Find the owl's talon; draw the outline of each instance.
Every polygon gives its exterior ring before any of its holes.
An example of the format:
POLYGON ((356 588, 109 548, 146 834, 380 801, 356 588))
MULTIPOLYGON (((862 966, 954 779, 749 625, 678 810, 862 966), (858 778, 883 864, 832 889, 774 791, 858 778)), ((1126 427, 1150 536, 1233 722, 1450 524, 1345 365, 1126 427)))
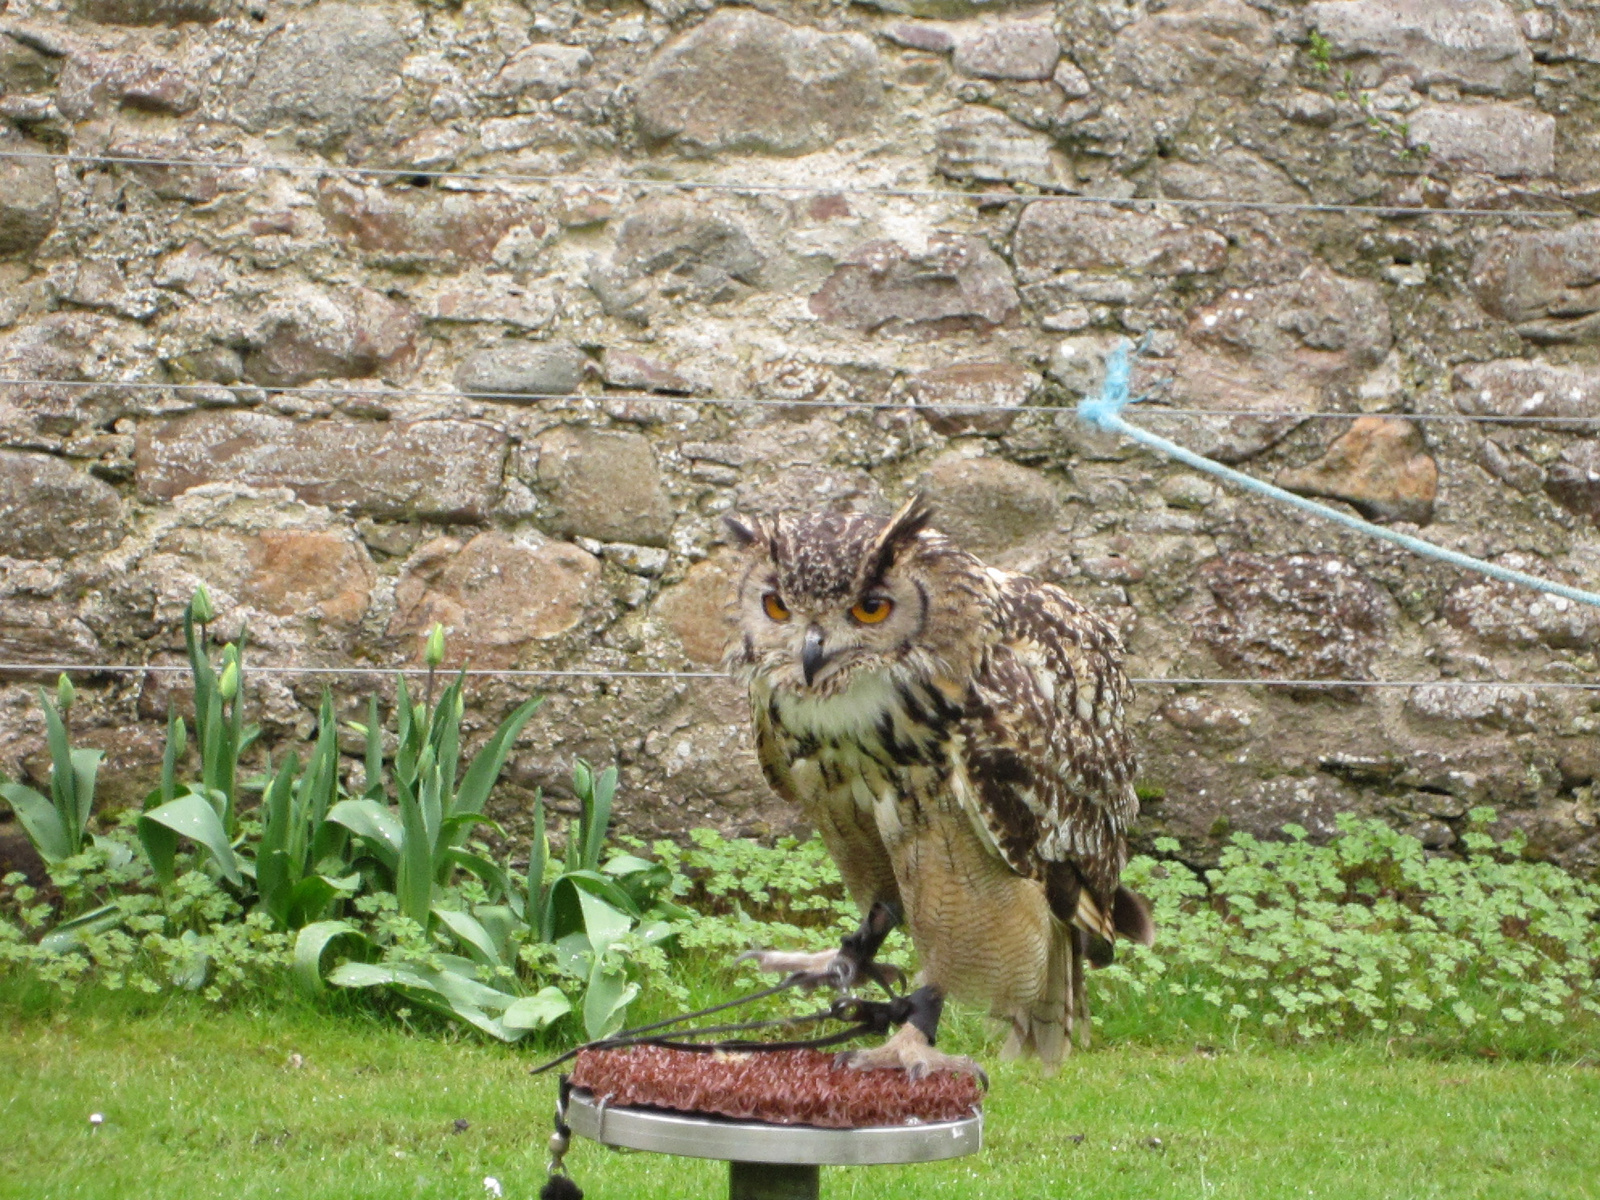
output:
POLYGON ((956 1056, 939 1051, 930 1044, 926 1035, 914 1025, 907 1023, 881 1046, 862 1050, 842 1052, 835 1056, 834 1066, 852 1070, 905 1070, 909 1080, 916 1081, 940 1071, 972 1075, 986 1091, 989 1085, 987 1074, 975 1060, 968 1056, 956 1056))

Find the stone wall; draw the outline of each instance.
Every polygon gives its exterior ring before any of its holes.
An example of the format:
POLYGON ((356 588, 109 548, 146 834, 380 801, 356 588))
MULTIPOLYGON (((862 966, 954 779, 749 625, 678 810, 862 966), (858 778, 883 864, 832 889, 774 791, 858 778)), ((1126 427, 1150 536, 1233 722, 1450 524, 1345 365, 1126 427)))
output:
MULTIPOLYGON (((1099 606, 1126 634, 1137 676, 1592 681, 1600 614, 1472 578, 1274 509, 1080 427, 1058 407, 1097 385, 1100 356, 1118 335, 1150 335, 1142 376, 1170 405, 1231 415, 1145 417, 1189 446, 1467 551, 1592 587, 1600 585, 1600 441, 1569 417, 1600 418, 1599 5, 1560 0, 1061 1, 1053 8, 971 0, 765 0, 756 8, 695 1, 9 0, 0 13, 0 149, 61 156, 0 159, 0 378, 83 385, 0 384, 0 661, 178 663, 180 609, 198 580, 212 587, 226 638, 248 619, 255 662, 377 667, 417 661, 420 631, 444 621, 454 658, 477 666, 707 670, 721 650, 721 512, 827 505, 881 509, 923 486, 949 529, 993 562, 1039 573, 1099 606), (1116 202, 1136 198, 1553 209, 1555 216, 1364 214, 1116 202), (72 161, 67 155, 364 168, 336 174, 182 163, 72 161), (1409 420, 1425 413, 1534 418, 1514 423, 1409 420), (1029 405, 1025 412, 960 413, 961 403, 1029 405)), ((1172 834, 1204 860, 1228 829, 1330 828, 1337 812, 1379 814, 1447 847, 1473 804, 1491 802, 1545 854, 1588 871, 1600 862, 1592 789, 1600 761, 1589 694, 1531 687, 1303 690, 1144 686, 1136 716, 1147 800, 1143 835, 1172 834)), ((792 827, 753 769, 740 698, 725 680, 576 680, 556 686, 515 760, 504 816, 540 784, 556 793, 574 754, 622 764, 628 824, 668 832, 707 822, 750 834, 792 827)), ((107 749, 115 800, 136 795, 156 767, 170 676, 84 678, 83 736, 107 749)), ((41 729, 27 679, 0 685, 0 769, 41 775, 41 729)), ((255 675, 268 741, 310 730, 320 679, 255 675)), ((475 680, 472 719, 481 730, 533 683, 475 680)), ((352 710, 367 680, 339 688, 352 710)))

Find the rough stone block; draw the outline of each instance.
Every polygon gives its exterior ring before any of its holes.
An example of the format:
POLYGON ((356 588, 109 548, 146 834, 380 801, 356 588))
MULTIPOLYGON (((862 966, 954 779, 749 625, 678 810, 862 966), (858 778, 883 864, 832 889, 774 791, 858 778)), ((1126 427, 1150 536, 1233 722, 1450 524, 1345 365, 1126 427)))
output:
POLYGON ((1238 462, 1271 446, 1297 425, 1296 412, 1312 411, 1348 391, 1385 359, 1392 341, 1392 327, 1382 291, 1372 283, 1336 275, 1319 266, 1286 283, 1229 291, 1213 304, 1197 309, 1191 320, 1187 340, 1179 346, 1172 395, 1176 401, 1211 408, 1285 413, 1284 417, 1234 417, 1207 423, 1199 441, 1190 444, 1198 453, 1238 462))
POLYGON ((464 392, 493 395, 507 398, 572 394, 583 381, 588 359, 576 346, 564 341, 545 342, 507 341, 474 351, 464 359, 456 373, 456 384, 464 392))
POLYGON ((1551 498, 1570 511, 1593 520, 1600 520, 1600 447, 1589 439, 1564 448, 1555 462, 1547 468, 1544 488, 1551 498))
POLYGON ((61 312, 21 326, 0 337, 0 376, 20 379, 86 383, 81 387, 36 385, 0 387, 0 432, 31 446, 68 436, 87 425, 105 429, 138 405, 133 393, 113 385, 121 381, 152 381, 157 368, 148 335, 137 326, 108 317, 82 312, 61 312))
POLYGON ((490 530, 464 543, 452 538, 438 538, 421 547, 407 563, 395 588, 396 611, 387 633, 411 661, 421 661, 427 633, 436 622, 446 627, 447 667, 510 668, 519 665, 529 647, 573 629, 598 597, 601 563, 577 546, 526 533, 515 535, 490 530))
POLYGON ((0 660, 11 662, 36 663, 102 661, 100 643, 91 630, 79 619, 72 606, 56 599, 39 597, 28 593, 25 588, 14 590, 0 581, 0 660))
POLYGON ((1441 684, 1412 688, 1407 696, 1405 710, 1407 717, 1420 725, 1437 727, 1452 732, 1461 732, 1462 726, 1522 733, 1534 732, 1538 725, 1537 718, 1542 715, 1537 693, 1533 688, 1475 687, 1441 684))
POLYGON ((617 235, 612 263, 628 277, 665 277, 660 287, 665 295, 683 294, 692 299, 714 299, 723 293, 731 280, 755 287, 764 261, 743 227, 699 203, 667 198, 646 201, 624 219, 617 235))
POLYGON ((1335 835, 1342 815, 1374 816, 1372 801, 1334 779, 1319 775, 1309 778, 1282 777, 1268 780, 1242 779, 1212 794, 1212 804, 1223 801, 1222 814, 1229 828, 1249 832, 1264 839, 1282 838, 1284 825, 1292 823, 1305 828, 1312 839, 1323 843, 1335 835))
POLYGON ((733 597, 735 583, 730 556, 721 554, 693 564, 680 582, 664 589, 652 605, 651 614, 674 632, 688 660, 706 666, 720 666, 725 648, 736 632, 736 626, 728 610, 733 597))
POLYGON ((181 64, 164 62, 142 55, 129 55, 115 60, 108 82, 123 107, 170 116, 186 115, 198 108, 203 97, 202 84, 181 64))
MULTIPOLYGON (((38 246, 54 228, 59 208, 59 199, 53 165, 46 159, 0 159, 0 255, 24 254, 38 246)), ((0 139, 0 149, 44 151, 44 147, 12 138, 0 139)))
POLYGON ((421 324, 410 308, 368 288, 354 287, 331 293, 308 285, 296 285, 275 294, 252 333, 250 348, 244 359, 245 378, 267 386, 297 386, 321 378, 357 378, 404 369, 409 364, 421 324))
MULTIPOLYGON (((1366 680, 1372 677, 1372 664, 1396 614, 1392 598, 1347 561, 1334 555, 1301 554, 1275 557, 1236 552, 1210 561, 1199 572, 1215 599, 1215 606, 1197 620, 1197 633, 1223 668, 1251 677, 1366 680)), ((1336 693, 1350 700, 1360 695, 1356 689, 1307 689, 1307 695, 1336 693)))
POLYGON ((19 94, 43 92, 53 87, 60 71, 61 59, 24 44, 11 35, 0 35, 0 88, 6 92, 19 94))
POLYGON ((981 557, 994 557, 1030 539, 1053 531, 1061 516, 1061 505, 1056 486, 1043 474, 996 457, 970 457, 953 451, 935 460, 919 482, 934 507, 934 526, 956 540, 962 547, 981 557))
POLYGON ((1033 282, 1067 271, 1091 272, 1102 271, 1132 272, 1157 277, 1218 272, 1226 264, 1227 239, 1211 229, 1161 218, 1152 214, 1105 205, 1043 200, 1029 204, 1019 220, 1013 241, 1014 259, 1023 282, 1033 282))
POLYGON ((601 375, 606 384, 613 387, 669 394, 687 395, 694 391, 693 385, 673 368, 646 357, 608 347, 603 354, 601 362, 601 375))
POLYGON ((1277 484, 1302 495, 1327 497, 1346 501, 1370 519, 1425 525, 1430 522, 1438 483, 1438 466, 1427 450, 1420 428, 1408 421, 1381 417, 1362 417, 1353 422, 1349 430, 1332 443, 1320 458, 1302 468, 1278 473, 1277 484))
POLYGON ((409 51, 394 15, 380 7, 333 2, 301 11, 265 40, 252 73, 234 108, 240 123, 253 133, 289 124, 303 126, 318 144, 335 144, 360 127, 400 86, 400 66, 409 51))
MULTIPOLYGON (((1524 650, 1541 647, 1586 651, 1600 644, 1600 610, 1564 598, 1476 575, 1468 575, 1450 589, 1441 606, 1441 613, 1450 626, 1470 634, 1489 647, 1524 650)), ((1497 557, 1496 564, 1567 584, 1577 582, 1551 562, 1527 554, 1514 553, 1497 557)), ((1594 489, 1595 498, 1600 498, 1600 489, 1594 489)))
POLYGON ((496 245, 512 230, 519 227, 537 236, 544 232, 544 222, 510 197, 492 193, 445 191, 433 188, 362 188, 340 180, 327 180, 318 191, 318 206, 331 233, 349 239, 386 266, 419 267, 492 262, 496 245))
POLYGON ((142 422, 137 438, 135 479, 140 496, 147 500, 167 500, 203 483, 234 482, 260 487, 288 487, 303 501, 384 517, 477 521, 485 519, 499 498, 506 445, 505 435, 477 423, 443 420, 396 423, 335 421, 299 423, 268 414, 246 411, 204 410, 166 422, 142 422))
POLYGON ((1011 8, 1037 8, 1036 0, 871 0, 872 6, 893 13, 916 17, 956 20, 990 15, 1011 8))
POLYGON ((790 155, 825 149, 840 139, 867 130, 883 102, 876 48, 860 34, 825 34, 748 10, 722 10, 658 53, 637 87, 636 118, 641 133, 651 141, 667 141, 685 153, 751 152, 790 155))
POLYGON ((349 533, 329 530, 287 528, 262 530, 251 539, 248 550, 249 572, 240 586, 240 599, 264 611, 283 617, 305 616, 339 627, 356 627, 367 614, 376 573, 363 544, 349 533))
POLYGON ((1491 239, 1472 265, 1470 280, 1479 301, 1487 311, 1515 325, 1523 336, 1541 342, 1592 341, 1600 336, 1600 247, 1600 221, 1584 221, 1560 230, 1504 231, 1491 239))
POLYGON ((499 72, 490 90, 495 95, 517 95, 528 94, 547 99, 577 86, 583 72, 594 62, 591 53, 583 47, 552 43, 536 43, 517 52, 499 72))
MULTIPOLYGON (((91 592, 85 615, 97 629, 125 630, 131 625, 155 631, 173 629, 197 582, 204 581, 216 600, 225 637, 232 637, 241 622, 249 623, 252 644, 268 657, 283 661, 317 661, 356 650, 371 603, 377 573, 364 545, 349 526, 331 521, 326 510, 301 504, 280 488, 261 489, 229 483, 184 494, 155 513, 138 531, 145 536, 118 551, 116 575, 91 592)), ((261 698, 268 726, 294 725, 300 720, 285 680, 275 680, 261 698)), ((147 681, 140 706, 161 717, 168 700, 188 701, 177 680, 147 681)))
POLYGON ((936 336, 964 329, 988 329, 1012 320, 1020 304, 1009 267, 980 238, 942 233, 930 237, 926 253, 913 255, 897 243, 882 241, 864 244, 844 259, 810 301, 811 311, 826 322, 867 332, 886 331, 936 336))
POLYGON ((673 512, 649 441, 640 434, 561 426, 543 433, 538 442, 538 482, 554 508, 551 531, 570 536, 590 537, 603 542, 628 542, 646 546, 664 546, 672 528, 673 512))
POLYGON ((1517 95, 1527 92, 1533 83, 1532 56, 1519 31, 1513 11, 1500 0, 1343 0, 1327 0, 1306 6, 1305 21, 1331 43, 1333 57, 1339 61, 1357 60, 1358 82, 1367 87, 1397 75, 1408 75, 1416 87, 1444 83, 1474 94, 1517 95))
POLYGON ((1578 424, 1579 420, 1600 418, 1600 372, 1582 365, 1560 366, 1535 359, 1515 358, 1459 367, 1453 377, 1455 405, 1460 412, 1480 416, 1501 416, 1519 418, 1549 418, 1544 428, 1569 431, 1595 428, 1578 424))
POLYGON ((478 139, 483 151, 490 153, 505 153, 531 147, 557 144, 559 138, 549 118, 542 115, 520 115, 485 120, 477 126, 478 139))
POLYGON ((957 111, 943 122, 936 135, 939 172, 953 179, 986 182, 1024 182, 1047 188, 1060 188, 1071 174, 1048 136, 1024 126, 1003 113, 990 108, 970 106, 957 111))
POLYGON ((1067 99, 1075 100, 1091 95, 1094 89, 1086 74, 1070 60, 1061 59, 1052 75, 1053 81, 1067 99))
POLYGON ((968 406, 1013 406, 1026 404, 1041 382, 1036 374, 1010 362, 972 362, 915 372, 906 379, 905 390, 931 428, 946 436, 974 434, 998 435, 1007 431, 1015 421, 1015 411, 984 411, 968 406))
POLYGON ((182 24, 191 22, 209 24, 226 15, 233 6, 230 0, 78 0, 77 11, 90 20, 103 23, 141 26, 182 24))
POLYGON ((1191 90, 1227 95, 1245 95, 1254 87, 1270 64, 1275 43, 1271 23, 1263 13, 1237 0, 1179 0, 1162 11, 1129 24, 1118 36, 1111 51, 1112 76, 1119 81, 1163 96, 1191 90))
POLYGON ((1191 162, 1176 158, 1161 160, 1157 171, 1161 194, 1166 197, 1200 200, 1228 200, 1243 196, 1262 201, 1303 204, 1310 196, 1280 168, 1241 148, 1232 147, 1210 155, 1200 162, 1191 162))
POLYGON ((1061 47, 1049 22, 1008 20, 982 24, 974 29, 963 30, 955 39, 953 61, 957 69, 966 74, 989 79, 1024 81, 1050 79, 1061 56, 1061 47))
MULTIPOLYGON (((203 166, 162 165, 157 162, 120 163, 119 170, 140 183, 161 199, 182 201, 193 204, 208 203, 223 194, 247 190, 251 185, 241 172, 203 166)), ((193 155, 192 147, 181 139, 173 137, 156 138, 132 136, 125 130, 108 146, 108 153, 119 157, 159 160, 182 160, 193 155)))
POLYGON ((908 22, 898 22, 882 30, 883 35, 894 44, 905 48, 940 54, 949 52, 955 47, 955 37, 948 26, 940 23, 908 22))
POLYGON ((1226 703, 1197 694, 1175 696, 1161 708, 1160 714, 1168 723, 1201 741, 1225 747, 1241 744, 1246 740, 1256 716, 1247 708, 1226 703))
POLYGON ((507 274, 472 272, 452 279, 435 292, 425 311, 431 320, 468 324, 495 324, 528 331, 543 329, 551 323, 556 313, 555 289, 547 283, 523 285, 507 274))
POLYGON ((91 118, 103 103, 114 102, 128 108, 167 115, 185 115, 199 106, 202 98, 201 85, 184 63, 143 49, 134 49, 118 54, 98 54, 83 50, 74 52, 63 67, 55 100, 62 114, 75 122, 91 118))
POLYGON ((455 128, 426 128, 392 146, 382 149, 380 160, 385 166, 404 169, 413 168, 420 170, 442 170, 451 168, 470 147, 469 139, 455 128))
POLYGON ((115 490, 65 461, 49 455, 0 451, 0 555, 28 559, 64 558, 107 549, 117 544, 123 536, 121 502, 115 490))
POLYGON ((1426 145, 1432 158, 1463 165, 1501 177, 1529 177, 1550 175, 1554 172, 1555 117, 1506 104, 1427 106, 1409 116, 1408 141, 1413 146, 1426 145))

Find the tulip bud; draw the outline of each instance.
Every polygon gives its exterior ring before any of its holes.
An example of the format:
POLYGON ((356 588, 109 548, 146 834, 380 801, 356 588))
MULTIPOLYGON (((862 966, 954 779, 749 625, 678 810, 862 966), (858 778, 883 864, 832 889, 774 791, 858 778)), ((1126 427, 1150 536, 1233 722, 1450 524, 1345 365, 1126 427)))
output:
POLYGON ((232 701, 237 694, 239 685, 239 667, 236 660, 229 660, 224 668, 219 679, 217 687, 220 698, 225 702, 232 701))
POLYGON ((197 587, 190 604, 190 610, 192 618, 195 622, 202 624, 208 624, 215 619, 215 614, 209 594, 205 584, 201 583, 197 587))
POLYGON ((61 673, 58 678, 57 692, 59 709, 64 713, 71 708, 76 698, 76 689, 66 673, 61 673))
POLYGON ((425 649, 425 663, 431 670, 439 667, 443 661, 445 650, 445 631, 442 624, 436 622, 432 627, 427 638, 425 649))

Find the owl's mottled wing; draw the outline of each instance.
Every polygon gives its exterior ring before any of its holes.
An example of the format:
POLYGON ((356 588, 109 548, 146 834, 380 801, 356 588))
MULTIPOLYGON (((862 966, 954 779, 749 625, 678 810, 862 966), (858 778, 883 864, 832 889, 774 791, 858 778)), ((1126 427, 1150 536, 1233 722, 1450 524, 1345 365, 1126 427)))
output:
POLYGON ((889 856, 870 808, 858 803, 852 779, 821 768, 813 747, 805 745, 774 719, 771 709, 753 696, 752 713, 757 755, 767 781, 780 798, 798 806, 818 831, 851 897, 864 912, 875 902, 882 900, 899 906, 900 898, 889 856))
POLYGON ((966 779, 963 801, 1010 866, 1020 874, 1049 882, 1053 864, 1070 864, 1103 911, 1108 912, 1125 859, 1124 834, 1139 810, 1134 788, 1135 756, 1123 723, 1128 686, 1120 665, 1121 649, 1113 629, 1058 588, 1023 577, 993 572, 1001 590, 996 612, 1001 637, 988 653, 975 680, 955 751, 966 779))

